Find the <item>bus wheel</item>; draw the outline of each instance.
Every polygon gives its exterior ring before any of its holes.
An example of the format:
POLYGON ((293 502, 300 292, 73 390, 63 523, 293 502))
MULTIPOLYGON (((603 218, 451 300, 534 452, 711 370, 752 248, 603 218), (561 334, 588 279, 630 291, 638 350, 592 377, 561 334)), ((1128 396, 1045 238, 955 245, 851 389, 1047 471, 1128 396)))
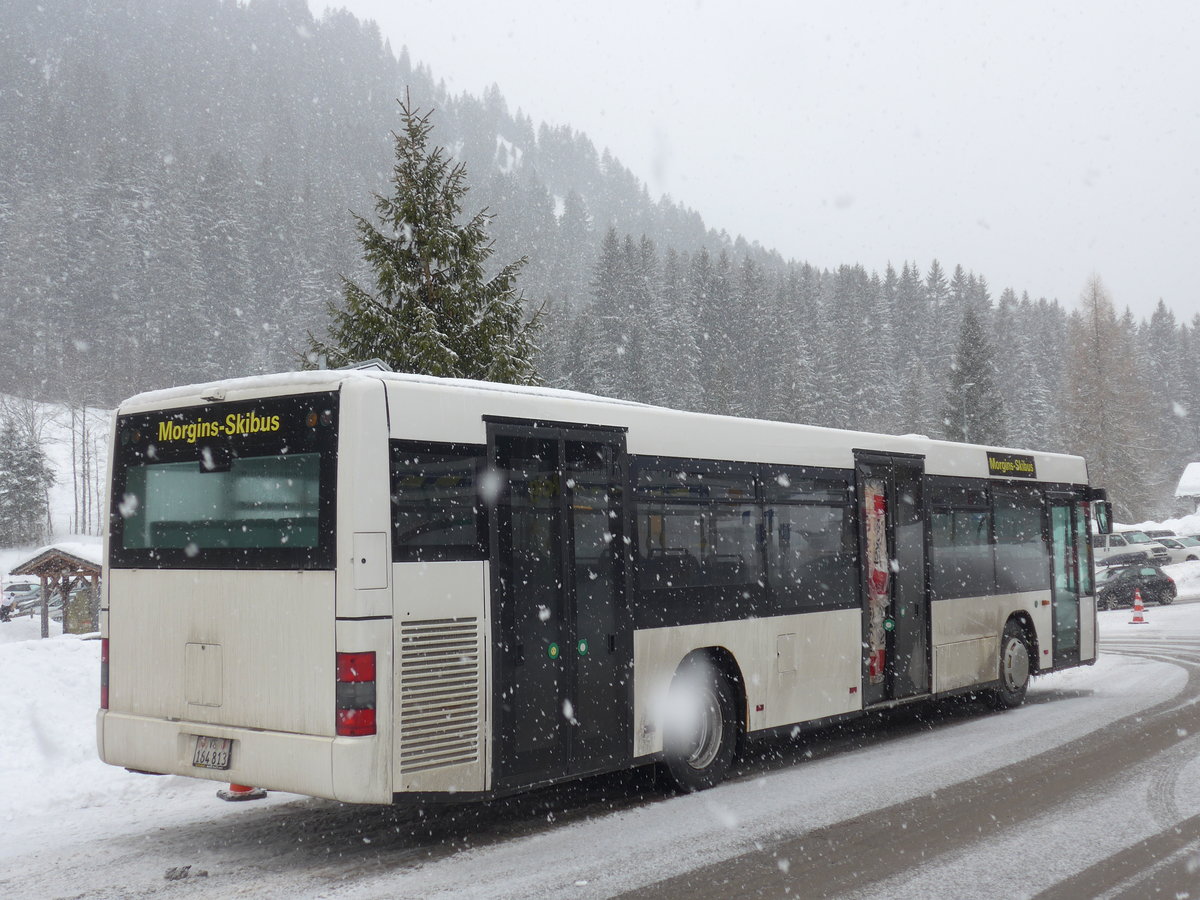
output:
POLYGON ((1009 621, 1006 625, 1000 641, 999 685, 992 693, 992 703, 997 708, 1004 709, 1018 706, 1024 701, 1029 683, 1031 671, 1031 654, 1028 640, 1022 627, 1015 621, 1009 621))
POLYGON ((723 780, 733 762, 738 736, 736 704, 729 682, 704 656, 686 660, 675 676, 670 689, 664 736, 664 773, 670 785, 683 792, 693 792, 714 786, 723 780))

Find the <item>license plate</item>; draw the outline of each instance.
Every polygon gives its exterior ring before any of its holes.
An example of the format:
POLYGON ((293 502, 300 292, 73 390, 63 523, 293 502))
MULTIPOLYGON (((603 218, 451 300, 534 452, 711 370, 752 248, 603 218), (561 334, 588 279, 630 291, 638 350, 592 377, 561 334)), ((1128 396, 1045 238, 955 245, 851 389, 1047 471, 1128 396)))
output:
POLYGON ((197 767, 216 769, 229 769, 231 762, 232 739, 225 739, 203 736, 198 736, 192 764, 197 767))

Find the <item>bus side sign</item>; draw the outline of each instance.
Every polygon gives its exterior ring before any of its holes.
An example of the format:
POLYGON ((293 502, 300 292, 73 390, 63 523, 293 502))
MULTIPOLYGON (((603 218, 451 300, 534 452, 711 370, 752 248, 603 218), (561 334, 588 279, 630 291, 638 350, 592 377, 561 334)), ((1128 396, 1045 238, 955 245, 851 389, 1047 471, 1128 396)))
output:
POLYGON ((1032 479, 1037 477, 1034 457, 1026 455, 994 453, 988 451, 987 456, 989 474, 994 476, 1027 478, 1032 479))

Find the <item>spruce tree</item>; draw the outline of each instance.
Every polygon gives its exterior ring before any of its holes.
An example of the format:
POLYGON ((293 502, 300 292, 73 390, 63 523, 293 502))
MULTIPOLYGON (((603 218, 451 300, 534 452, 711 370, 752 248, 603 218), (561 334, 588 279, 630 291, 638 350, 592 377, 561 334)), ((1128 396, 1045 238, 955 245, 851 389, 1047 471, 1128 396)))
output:
POLYGON ((969 303, 963 311, 960 325, 959 339, 953 365, 949 374, 945 399, 946 437, 950 440, 982 444, 1002 444, 1005 434, 1005 406, 998 383, 993 349, 975 309, 969 303))
POLYGON ((675 408, 694 409, 700 405, 702 393, 698 374, 700 363, 696 332, 696 310, 686 287, 686 274, 690 260, 673 249, 668 249, 663 263, 661 285, 652 316, 654 327, 652 335, 654 341, 648 355, 649 376, 659 387, 658 402, 675 408))
POLYGON ((1160 299, 1148 323, 1142 325, 1140 347, 1142 365, 1138 367, 1143 377, 1148 401, 1146 412, 1152 414, 1142 440, 1151 449, 1147 488, 1155 509, 1171 510, 1174 492, 1180 473, 1190 460, 1193 448, 1189 446, 1186 418, 1188 394, 1181 365, 1185 348, 1174 315, 1160 299))
POLYGON ((537 317, 525 322, 515 281, 526 257, 505 265, 489 278, 484 268, 494 249, 485 229, 491 216, 483 209, 464 222, 460 221, 468 186, 464 164, 451 162, 443 147, 430 148, 431 116, 401 100, 403 130, 396 134, 391 196, 376 195, 377 224, 355 215, 362 255, 374 273, 374 291, 344 277, 344 305, 330 304, 332 323, 328 342, 310 336, 310 361, 324 355, 332 367, 377 357, 397 371, 521 384, 538 383, 533 361, 537 317))
POLYGON ((24 429, 20 428, 10 419, 5 419, 0 425, 0 546, 17 546, 37 543, 45 538, 47 515, 47 490, 54 480, 41 445, 24 429))
POLYGON ((590 302, 576 317, 569 355, 570 386, 575 389, 604 395, 619 396, 624 383, 622 358, 625 344, 623 337, 628 306, 625 289, 626 279, 620 239, 615 228, 610 226, 602 239, 599 257, 594 267, 590 302))

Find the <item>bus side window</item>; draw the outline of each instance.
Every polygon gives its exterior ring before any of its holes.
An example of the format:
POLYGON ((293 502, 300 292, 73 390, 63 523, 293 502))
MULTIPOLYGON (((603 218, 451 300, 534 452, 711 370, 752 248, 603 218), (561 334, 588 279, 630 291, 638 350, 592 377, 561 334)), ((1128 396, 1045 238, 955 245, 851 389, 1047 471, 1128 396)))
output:
POLYGON ((999 592, 1004 593, 1050 589, 1050 582, 1047 544, 1042 539, 1044 499, 1038 489, 1020 486, 998 486, 993 489, 993 508, 995 535, 996 574, 999 592))
POLYGON ((392 441, 391 446, 391 493, 394 560, 398 562, 428 560, 479 560, 487 558, 486 524, 483 504, 478 495, 478 482, 486 457, 485 448, 468 445, 392 441))
POLYGON ((808 475, 798 470, 764 467, 766 549, 768 582, 774 594, 778 611, 812 608, 840 608, 857 605, 856 552, 849 484, 846 480, 808 475))
POLYGON ((935 483, 930 490, 931 509, 931 591, 934 598, 956 598, 991 595, 997 592, 996 568, 990 544, 991 512, 986 489, 935 483))
POLYGON ((639 468, 636 483, 638 530, 638 586, 641 592, 688 588, 688 593, 675 595, 676 600, 693 605, 748 601, 753 604, 762 589, 761 555, 758 537, 762 506, 756 501, 755 478, 745 466, 731 467, 717 461, 663 461, 639 468))

